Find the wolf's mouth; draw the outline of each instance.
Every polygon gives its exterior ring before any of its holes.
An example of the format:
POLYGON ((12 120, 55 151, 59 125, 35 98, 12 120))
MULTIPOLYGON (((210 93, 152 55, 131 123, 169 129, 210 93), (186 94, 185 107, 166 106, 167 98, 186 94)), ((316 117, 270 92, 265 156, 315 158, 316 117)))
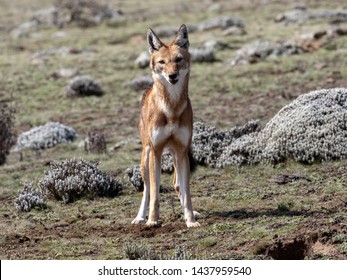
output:
POLYGON ((174 85, 175 84, 178 82, 178 79, 170 79, 169 82, 174 85))

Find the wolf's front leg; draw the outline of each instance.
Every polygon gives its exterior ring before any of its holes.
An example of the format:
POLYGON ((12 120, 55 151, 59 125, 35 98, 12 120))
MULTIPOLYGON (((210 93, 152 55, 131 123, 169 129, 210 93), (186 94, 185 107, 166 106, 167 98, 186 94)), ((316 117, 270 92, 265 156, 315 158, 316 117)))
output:
POLYGON ((188 156, 185 152, 181 154, 177 154, 176 163, 177 167, 176 170, 176 180, 177 182, 175 188, 179 193, 180 200, 181 204, 184 214, 185 220, 187 227, 198 227, 201 225, 195 220, 195 216, 192 207, 191 197, 190 193, 189 182, 190 171, 189 160, 188 156))
POLYGON ((161 164, 161 153, 153 150, 150 154, 149 159, 149 166, 150 188, 150 194, 149 211, 149 215, 148 220, 146 224, 148 226, 154 226, 158 225, 159 213, 159 190, 160 186, 161 164))
POLYGON ((149 159, 150 149, 147 145, 147 147, 143 147, 142 151, 141 162, 141 173, 144 183, 144 188, 143 195, 140 207, 137 216, 132 222, 132 224, 141 224, 146 222, 146 215, 149 203, 149 197, 150 193, 149 186, 150 188, 149 169, 149 159))

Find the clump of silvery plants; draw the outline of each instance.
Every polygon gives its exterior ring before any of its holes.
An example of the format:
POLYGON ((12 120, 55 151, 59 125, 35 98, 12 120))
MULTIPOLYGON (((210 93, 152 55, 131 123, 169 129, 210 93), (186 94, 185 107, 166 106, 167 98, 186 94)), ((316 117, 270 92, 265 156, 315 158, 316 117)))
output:
POLYGON ((73 141, 78 135, 75 129, 59 123, 57 122, 47 122, 46 124, 41 126, 35 127, 25 132, 21 133, 18 137, 17 142, 12 151, 19 152, 25 148, 29 148, 34 150, 38 150, 50 148, 62 143, 69 143, 73 141))
POLYGON ((121 183, 104 172, 101 171, 97 168, 98 164, 97 162, 88 162, 83 159, 78 160, 74 159, 69 159, 60 162, 56 161, 52 162, 50 168, 44 175, 39 182, 39 186, 42 193, 46 195, 51 196, 66 203, 72 202, 83 197, 93 198, 96 196, 101 196, 114 197, 118 194, 122 187, 121 183))
POLYGON ((84 141, 84 147, 86 152, 89 153, 106 153, 107 151, 107 146, 104 134, 102 132, 96 131, 89 131, 88 134, 87 138, 84 141))
MULTIPOLYGON (((195 122, 193 126, 193 132, 192 145, 193 157, 198 164, 213 167, 224 167, 224 163, 229 158, 221 157, 230 146, 234 143, 234 149, 236 154, 240 153, 236 150, 243 150, 243 144, 245 137, 248 138, 255 133, 260 130, 260 125, 259 121, 250 121, 242 126, 235 127, 229 130, 219 130, 212 126, 207 125, 201 122, 195 122)), ((231 160, 229 165, 234 164, 238 165, 244 163, 245 159, 236 157, 231 160)))
POLYGON ((289 160, 293 160, 308 164, 318 162, 347 159, 347 88, 334 88, 314 91, 300 96, 291 103, 284 107, 260 130, 259 122, 249 121, 246 125, 229 130, 220 131, 213 127, 200 123, 195 123, 192 145, 194 157, 199 164, 220 168, 226 167, 231 165, 252 164, 267 162, 275 164, 289 160))
POLYGON ((41 208, 46 208, 46 205, 42 194, 35 190, 34 189, 31 183, 25 181, 23 190, 20 192, 19 196, 15 199, 14 203, 17 210, 25 212, 29 212, 32 208, 37 207, 43 209, 41 208))
POLYGON ((83 75, 81 76, 77 76, 71 80, 70 81, 66 89, 66 95, 69 97, 77 97, 96 96, 100 96, 104 94, 104 92, 100 84, 87 75, 83 75))
POLYGON ((151 87, 153 84, 153 80, 151 76, 142 76, 133 79, 124 85, 127 87, 129 87, 132 89, 136 91, 144 91, 151 87))
POLYGON ((126 169, 126 173, 128 177, 129 180, 136 189, 138 191, 143 191, 144 187, 144 183, 142 178, 140 166, 134 166, 126 169))
POLYGON ((261 162, 268 161, 275 164, 290 159, 301 162, 310 164, 316 161, 329 161, 347 158, 347 88, 334 88, 314 91, 300 96, 290 104, 284 107, 270 120, 259 134, 254 144, 254 162, 261 162))

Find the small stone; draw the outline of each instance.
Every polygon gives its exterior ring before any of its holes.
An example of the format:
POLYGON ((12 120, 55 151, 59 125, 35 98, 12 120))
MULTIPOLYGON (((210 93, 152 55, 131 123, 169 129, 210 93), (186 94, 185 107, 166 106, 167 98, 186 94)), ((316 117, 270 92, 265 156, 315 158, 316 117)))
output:
POLYGON ((136 57, 135 64, 141 68, 145 68, 149 66, 150 62, 150 55, 148 51, 146 51, 142 52, 137 58, 136 57))

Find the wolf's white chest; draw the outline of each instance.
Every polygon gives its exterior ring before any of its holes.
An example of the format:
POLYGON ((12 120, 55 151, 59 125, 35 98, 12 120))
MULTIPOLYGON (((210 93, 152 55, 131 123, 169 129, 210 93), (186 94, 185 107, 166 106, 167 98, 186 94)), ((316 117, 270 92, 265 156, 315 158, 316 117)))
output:
POLYGON ((151 133, 151 140, 153 145, 156 146, 164 143, 171 137, 176 140, 180 142, 182 145, 186 146, 189 144, 190 136, 189 129, 186 127, 182 126, 178 126, 178 123, 169 123, 164 126, 153 129, 151 133))

